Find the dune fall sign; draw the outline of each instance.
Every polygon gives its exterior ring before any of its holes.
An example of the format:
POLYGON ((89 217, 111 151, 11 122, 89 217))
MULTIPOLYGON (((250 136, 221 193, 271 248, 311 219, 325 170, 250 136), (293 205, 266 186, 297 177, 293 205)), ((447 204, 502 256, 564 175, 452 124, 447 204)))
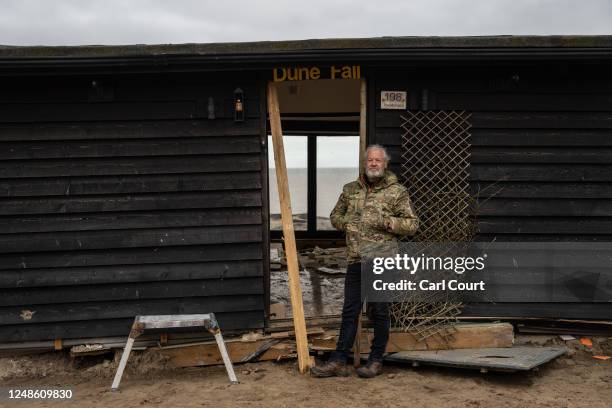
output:
POLYGON ((329 67, 320 67, 316 66, 308 67, 277 67, 273 69, 273 78, 274 82, 307 80, 330 79, 361 79, 360 65, 351 65, 337 66, 333 65, 329 67))

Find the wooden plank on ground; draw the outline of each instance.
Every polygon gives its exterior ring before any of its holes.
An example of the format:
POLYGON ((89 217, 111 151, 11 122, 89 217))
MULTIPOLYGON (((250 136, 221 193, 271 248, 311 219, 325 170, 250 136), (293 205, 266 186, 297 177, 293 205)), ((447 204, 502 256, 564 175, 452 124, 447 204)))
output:
MULTIPOLYGON (((446 339, 439 335, 432 336, 423 341, 419 341, 412 334, 396 331, 391 331, 386 352, 396 352, 406 350, 434 350, 501 347, 512 347, 514 342, 513 327, 508 323, 477 323, 471 324, 456 324, 454 334, 446 339)), ((323 335, 311 338, 312 349, 323 351, 335 350, 338 335, 338 331, 328 331, 323 335)), ((362 331, 361 340, 361 353, 368 353, 373 339, 373 333, 371 329, 362 331)))
MULTIPOLYGON (((183 367, 202 366, 224 364, 216 344, 217 343, 211 342, 201 344, 185 346, 173 348, 162 348, 157 350, 174 366, 183 367)), ((230 340, 225 342, 230 358, 233 363, 238 363, 242 362, 244 358, 248 356, 271 340, 268 338, 263 338, 255 341, 244 342, 240 340, 230 340)), ((283 341, 268 348, 258 359, 258 361, 276 360, 288 357, 294 357, 296 352, 294 341, 283 341)))

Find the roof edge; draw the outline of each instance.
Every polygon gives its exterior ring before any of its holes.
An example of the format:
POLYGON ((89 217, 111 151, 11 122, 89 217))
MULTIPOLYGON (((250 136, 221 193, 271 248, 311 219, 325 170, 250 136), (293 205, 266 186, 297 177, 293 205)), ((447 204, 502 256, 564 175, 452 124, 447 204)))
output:
POLYGON ((0 45, 0 59, 41 59, 50 58, 54 59, 151 57, 156 56, 227 56, 276 55, 302 53, 306 54, 315 51, 354 50, 420 50, 429 49, 438 50, 447 49, 451 50, 504 49, 554 49, 558 50, 587 49, 612 49, 612 35, 597 36, 567 35, 543 36, 505 36, 440 37, 436 36, 416 37, 343 38, 226 43, 209 43, 163 44, 147 45, 143 44, 123 45, 42 46, 20 46, 0 45))

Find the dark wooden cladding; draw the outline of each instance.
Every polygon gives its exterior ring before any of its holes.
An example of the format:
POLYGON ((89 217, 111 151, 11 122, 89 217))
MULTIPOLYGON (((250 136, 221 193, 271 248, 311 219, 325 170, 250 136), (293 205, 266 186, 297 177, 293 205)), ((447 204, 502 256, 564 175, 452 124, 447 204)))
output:
POLYGON ((34 268, 10 270, 4 270, 0 275, 0 288, 16 288, 58 286, 67 286, 77 283, 81 285, 97 284, 126 283, 144 281, 180 281, 194 279, 225 279, 263 276, 263 270, 262 263, 256 259, 252 261, 243 261, 176 263, 140 265, 116 265, 63 268, 34 268))
POLYGON ((0 215, 31 214, 76 213, 81 213, 115 211, 131 211, 191 209, 198 208, 249 207, 261 206, 262 201, 260 192, 256 190, 235 190, 237 191, 172 193, 144 194, 139 195, 129 194, 109 194, 105 196, 97 195, 60 197, 54 196, 49 198, 43 197, 34 197, 30 198, 20 197, 16 199, 0 199, 0 215))
POLYGON ((220 279, 177 281, 145 282, 100 284, 84 286, 76 286, 14 289, 0 290, 3 306, 17 306, 36 303, 36 307, 47 304, 55 305, 60 298, 62 303, 76 303, 85 302, 98 296, 106 301, 115 300, 130 300, 168 298, 197 297, 202 296, 203 292, 208 296, 230 296, 238 291, 243 295, 250 295, 263 294, 263 288, 258 284, 260 277, 244 278, 237 279, 220 279))
MULTIPOLYGON (((612 130, 608 129, 493 129, 485 128, 479 129, 472 129, 472 146, 476 147, 480 146, 485 147, 501 146, 506 147, 548 146, 552 147, 573 146, 584 148, 585 147, 597 147, 612 146, 612 130)), ((394 129, 381 128, 377 137, 381 144, 393 146, 397 137, 397 131, 394 129)))
MULTIPOLYGON (((205 101, 190 100, 186 101, 145 101, 102 103, 50 103, 22 104, 0 103, 0 121, 7 123, 61 122, 78 120, 83 122, 113 120, 169 120, 201 118, 206 118, 205 101)), ((247 99, 245 110, 248 118, 257 120, 259 116, 259 107, 258 100, 247 99)), ((223 100, 223 117, 229 117, 233 115, 232 100, 223 100)))
POLYGON ((601 198, 612 198, 612 184, 607 182, 546 182, 530 181, 519 182, 506 181, 502 182, 471 182, 471 194, 477 198, 486 198, 490 197, 503 198, 591 198, 596 197, 601 198))
MULTIPOLYGON (((262 301, 261 294, 246 294, 239 297, 226 296, 211 296, 207 298, 191 298, 151 299, 135 301, 114 301, 110 300, 102 307, 82 302, 76 303, 55 303, 37 306, 36 313, 32 317, 32 321, 43 323, 60 322, 64 320, 66 315, 74 316, 74 320, 99 319, 133 318, 136 314, 163 314, 163 307, 171 307, 176 310, 176 306, 171 306, 173 301, 183 309, 190 310, 206 307, 218 309, 223 308, 227 312, 244 312, 255 311, 261 307, 262 301)), ((6 307, 0 315, 9 324, 13 324, 17 327, 29 324, 19 317, 20 308, 6 307)), ((187 311, 183 313, 191 313, 187 311)))
POLYGON ((587 217, 592 219, 596 217, 608 217, 612 216, 612 200, 608 199, 591 198, 587 200, 583 199, 533 198, 509 199, 505 198, 491 197, 475 203, 475 216, 495 216, 501 213, 507 216, 542 216, 553 217, 557 216, 576 217, 587 217))
POLYGON ((527 98, 525 94, 515 93, 493 92, 479 95, 475 98, 473 94, 465 93, 437 92, 438 109, 447 109, 447 107, 454 107, 460 104, 466 110, 475 112, 500 111, 512 112, 517 111, 558 112, 558 111, 587 112, 606 110, 612 111, 612 93, 593 94, 589 92, 567 94, 551 93, 529 93, 527 98))
MULTIPOLYGON (((470 190, 474 197, 473 212, 478 241, 581 241, 612 242, 612 82, 609 78, 610 62, 598 65, 572 63, 493 66, 430 67, 425 70, 414 67, 403 70, 380 68, 369 74, 370 104, 369 142, 384 144, 392 157, 391 169, 400 173, 401 147, 400 111, 380 110, 380 90, 408 91, 408 110, 451 110, 466 111, 471 114, 472 136, 470 190)), ((557 270, 553 281, 538 285, 534 275, 525 276, 523 281, 507 286, 494 285, 503 275, 492 276, 491 303, 472 303, 466 306, 463 314, 472 316, 526 317, 612 319, 609 291, 604 290, 612 280, 612 269, 602 264, 596 280, 587 282, 578 287, 571 282, 561 289, 555 287, 560 281, 562 271, 557 270)))
MULTIPOLYGON (((133 307, 123 310, 131 317, 111 319, 97 319, 95 311, 81 320, 75 320, 24 325, 0 325, 0 338, 4 342, 20 342, 29 341, 33 338, 47 339, 90 338, 96 338, 110 336, 126 336, 126 327, 130 328, 134 320, 133 315, 158 314, 180 314, 199 313, 203 309, 217 304, 216 302, 210 303, 198 302, 197 300, 183 301, 174 299, 152 306, 147 302, 137 302, 133 307)), ((238 329, 243 330, 261 328, 261 318, 263 303, 255 311, 244 310, 233 312, 217 312, 216 315, 220 325, 225 331, 238 329)), ((58 312, 64 315, 65 311, 58 312)))
POLYGON ((112 222, 120 222, 123 227, 128 229, 147 228, 213 226, 253 224, 259 225, 261 221, 261 208, 230 208, 189 210, 180 211, 176 210, 141 212, 132 211, 111 214, 103 213, 72 214, 68 215, 58 214, 44 214, 37 216, 31 215, 0 217, 0 232, 7 233, 78 231, 114 229, 112 222))
POLYGON ((118 139, 144 139, 200 137, 237 136, 251 136, 259 131, 259 123, 255 121, 247 121, 236 126, 231 119, 222 119, 208 120, 202 119, 198 120, 154 121, 108 122, 75 122, 53 123, 19 124, 8 124, 0 123, 0 141, 52 141, 118 139))
POLYGON ((478 181, 488 181, 502 183, 507 181, 544 182, 612 182, 612 164, 582 164, 578 165, 568 164, 515 164, 496 163, 486 164, 476 163, 471 165, 471 180, 478 181))
POLYGON ((18 160, 3 162, 0 171, 0 179, 9 178, 81 176, 120 175, 155 174, 173 174, 203 172, 229 171, 233 172, 248 171, 260 171, 259 154, 229 155, 215 154, 217 155, 191 155, 183 157, 174 156, 141 157, 95 158, 32 160, 18 160))
MULTIPOLYGON (((494 241, 505 242, 590 242, 607 242, 612 241, 612 234, 607 233, 605 234, 592 233, 572 234, 568 234, 551 231, 550 233, 544 233, 534 229, 532 234, 524 233, 519 225, 515 224, 515 228, 506 233, 502 232, 486 233, 480 230, 474 240, 481 242, 490 242, 494 241)), ((500 225, 508 225, 501 222, 500 225)), ((541 220, 536 221, 541 224, 541 220)), ((499 229, 494 230, 499 232, 499 229)))
POLYGON ((0 235, 0 253, 31 252, 38 252, 66 250, 112 249, 117 248, 181 246, 187 243, 212 244, 254 242, 260 242, 262 233, 261 225, 243 226, 214 226, 179 228, 135 229, 126 235, 123 230, 54 232, 0 235))
POLYGON ((577 147, 579 146, 557 148, 555 147, 532 147, 526 152, 524 147, 504 147, 500 146, 490 147, 474 146, 472 149, 472 163, 479 163, 535 163, 539 164, 546 163, 573 164, 594 164, 598 163, 605 164, 612 162, 612 149, 604 147, 577 147))
POLYGON ((0 160, 74 158, 107 157, 162 156, 173 155, 171 156, 223 154, 260 153, 260 142, 248 136, 237 136, 231 137, 221 136, 207 138, 204 145, 200 137, 184 138, 156 139, 143 145, 142 141, 134 140, 71 141, 47 142, 34 142, 26 143, 12 142, 0 143, 0 160))
POLYGON ((3 92, 0 98, 0 342, 126 335, 136 314, 216 313, 223 330, 261 328, 264 323, 266 261, 262 249, 268 237, 262 226, 266 189, 262 166, 263 160, 259 84, 253 74, 236 75, 156 74, 135 76, 107 76, 93 79, 76 76, 0 80, 3 92), (233 91, 239 87, 245 92, 246 121, 233 121, 233 91), (213 99, 215 119, 208 119, 208 98, 213 99), (99 89, 91 88, 94 79, 99 89))
POLYGON ((232 245, 214 245, 159 247, 116 249, 112 251, 102 250, 47 252, 18 253, 0 254, 0 270, 9 269, 59 267, 110 265, 134 265, 181 262, 223 261, 263 259, 263 254, 259 243, 236 243, 232 245))
MULTIPOLYGON (((526 128, 541 129, 561 128, 568 129, 612 129, 612 112, 527 112, 482 112, 474 111, 472 114, 472 125, 477 128, 504 129, 522 129, 526 128)), ((377 113, 376 118, 377 124, 382 127, 392 128, 400 126, 401 120, 397 112, 382 111, 377 113)), ((449 110, 454 108, 446 107, 449 110)))
POLYGON ((227 173, 194 173, 174 175, 147 175, 72 177, 59 177, 53 181, 48 178, 6 179, 0 180, 0 197, 47 196, 96 195, 102 188, 110 194, 145 193, 186 192, 209 190, 223 191, 230 190, 258 189, 262 187, 259 172, 251 172, 227 173))
MULTIPOLYGON (((202 308, 225 309, 226 312, 245 313, 256 311, 262 307, 262 294, 253 295, 241 295, 240 298, 228 296, 212 296, 208 298, 160 299, 148 299, 144 301, 109 301, 101 308, 85 303, 68 303, 37 306, 36 312, 32 318, 38 325, 64 321, 66 315, 70 315, 74 320, 101 319, 133 318, 136 314, 167 314, 162 311, 166 308, 178 309, 176 305, 172 306, 174 302, 182 309, 187 311, 180 313, 194 313, 188 310, 197 310, 202 308)), ((17 330, 30 324, 19 318, 19 308, 3 308, 0 317, 9 324, 13 325, 17 330)))
MULTIPOLYGON (((543 216, 539 217, 535 216, 527 217, 528 216, 504 217, 498 215, 488 217, 482 216, 478 216, 476 220, 479 233, 484 234, 518 234, 519 237, 525 237, 529 235, 542 236, 547 234, 565 238, 574 238, 574 235, 583 235, 581 234, 611 236, 612 217, 608 217, 592 218, 588 216, 584 217, 573 217, 568 219, 569 216, 561 217, 543 216)), ((545 241, 551 240, 551 237, 543 237, 545 241)))

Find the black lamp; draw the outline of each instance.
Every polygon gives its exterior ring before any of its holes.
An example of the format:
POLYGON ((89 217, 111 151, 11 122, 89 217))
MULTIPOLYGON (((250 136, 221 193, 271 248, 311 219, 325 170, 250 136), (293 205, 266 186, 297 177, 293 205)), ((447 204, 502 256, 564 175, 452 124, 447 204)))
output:
POLYGON ((236 88, 234 92, 234 122, 243 122, 245 117, 245 113, 244 94, 243 90, 240 88, 236 88))

